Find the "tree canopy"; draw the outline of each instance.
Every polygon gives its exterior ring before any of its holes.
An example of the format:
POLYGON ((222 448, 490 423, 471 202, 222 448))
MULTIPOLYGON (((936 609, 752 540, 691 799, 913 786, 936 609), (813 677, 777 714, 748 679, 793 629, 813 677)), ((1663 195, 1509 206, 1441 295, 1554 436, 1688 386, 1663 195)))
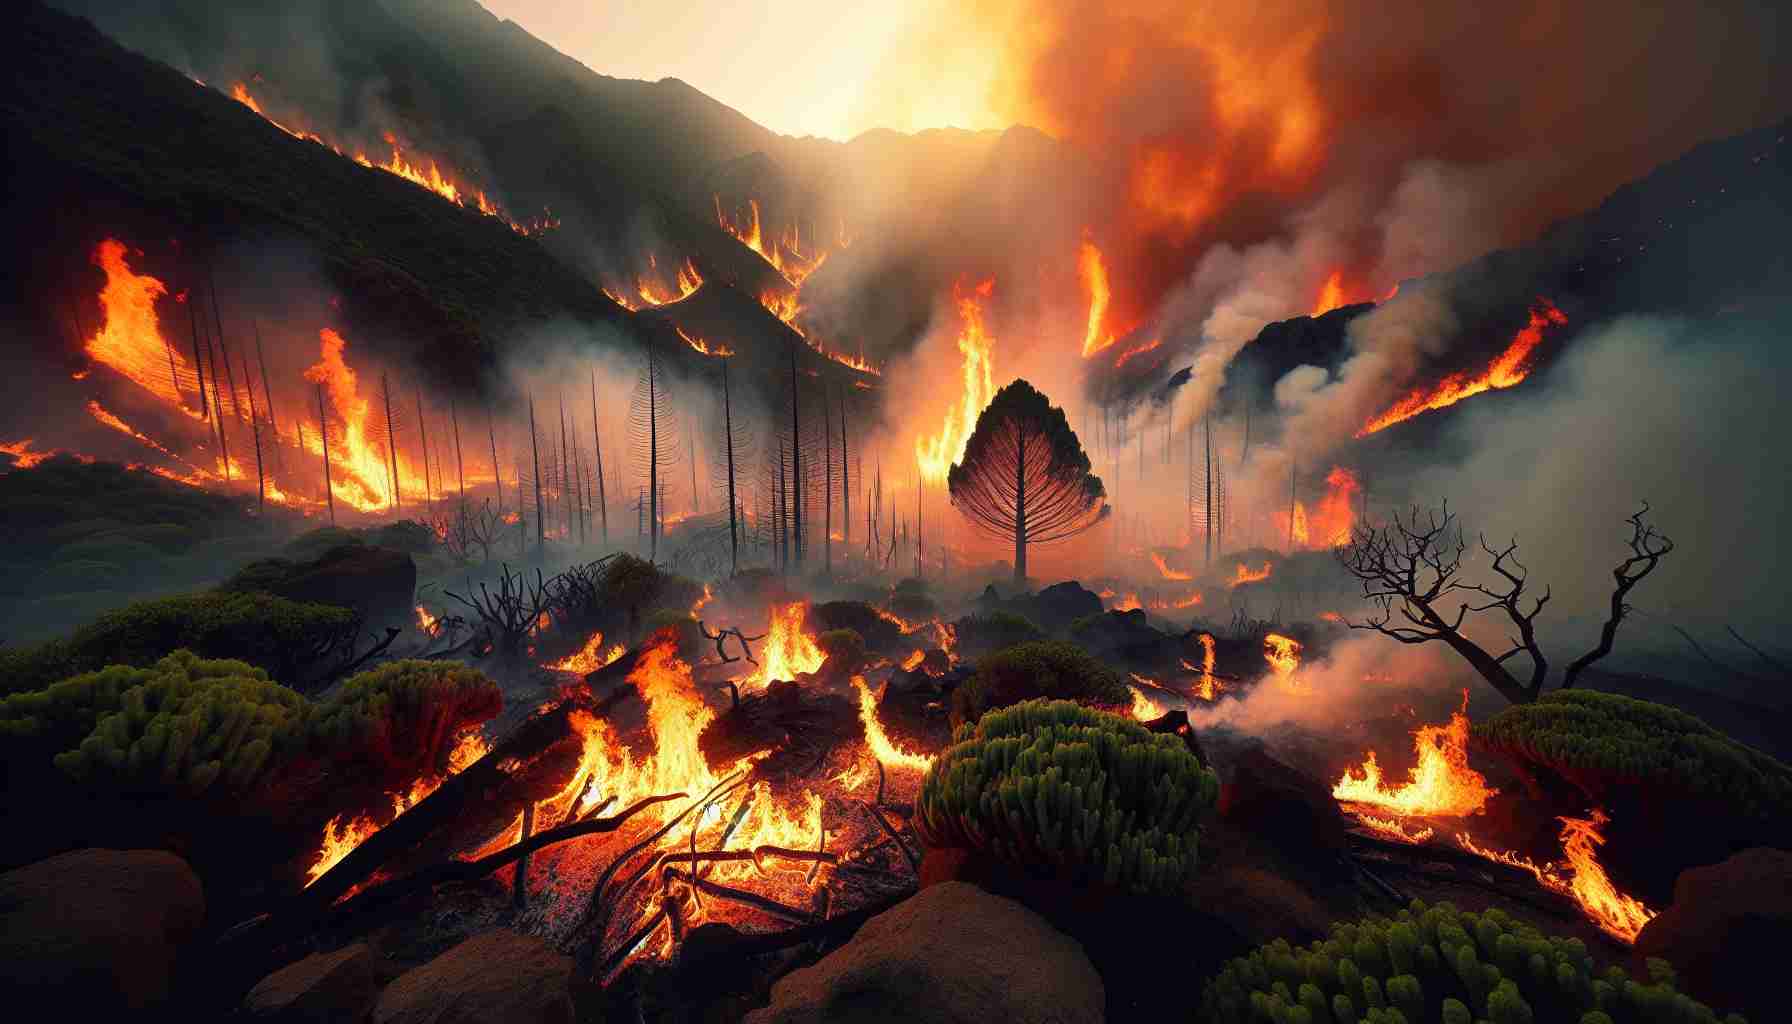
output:
POLYGON ((1001 389, 980 415, 961 460, 949 468, 948 483, 952 503, 982 532, 1015 542, 1015 580, 1025 581, 1027 545, 1058 541, 1080 534, 1102 520, 1109 512, 1102 481, 1091 472, 1091 464, 1062 409, 1051 405, 1047 397, 1026 381, 1019 378, 1001 389))

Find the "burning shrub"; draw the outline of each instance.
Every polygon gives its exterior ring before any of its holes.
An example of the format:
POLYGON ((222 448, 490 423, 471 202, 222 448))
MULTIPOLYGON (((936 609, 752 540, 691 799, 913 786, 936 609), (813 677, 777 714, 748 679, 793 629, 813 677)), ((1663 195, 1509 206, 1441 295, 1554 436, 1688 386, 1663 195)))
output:
POLYGON ((62 679, 110 665, 148 666, 177 648, 191 649, 202 657, 236 659, 268 669, 285 678, 294 678, 312 661, 337 648, 359 628, 357 617, 349 609, 287 600, 266 594, 220 591, 137 602, 105 614, 67 637, 31 648, 0 651, 0 689, 9 692, 38 689, 62 679))
POLYGON ((627 627, 631 636, 640 634, 643 616, 651 607, 688 608, 703 594, 701 586, 685 578, 665 572, 653 563, 627 553, 621 553, 608 560, 603 569, 599 584, 600 602, 603 606, 625 614, 627 627))
POLYGON ((917 829, 930 847, 974 849, 1026 872, 1078 884, 1098 883, 1143 894, 1177 892, 1195 869, 1199 822, 1215 802, 1219 783, 1176 736, 1154 734, 1125 719, 1065 701, 1034 700, 984 715, 974 726, 960 727, 953 743, 928 767, 918 800, 917 829))
POLYGON ((1664 961, 1650 960, 1650 982, 1632 981, 1619 966, 1599 971, 1580 940, 1545 935, 1497 910, 1463 914, 1446 902, 1430 907, 1418 900, 1392 918, 1377 916, 1333 926, 1330 938, 1298 949, 1279 939, 1229 963, 1205 988, 1200 1018, 1210 1024, 1352 1021, 1468 1023, 1471 1019, 1503 1024, 1536 1021, 1622 1024, 1675 1021, 1744 1024, 1739 1015, 1723 1017, 1675 990, 1672 971, 1664 961))
POLYGON ((1565 779, 1596 802, 1606 799, 1615 788, 1643 789, 1651 800, 1670 795, 1727 807, 1743 819, 1777 823, 1792 815, 1792 767, 1739 743, 1695 717, 1678 709, 1615 694, 1575 689, 1553 691, 1533 703, 1510 706, 1472 729, 1475 741, 1528 767, 1543 769, 1565 779))
POLYGON ((817 629, 824 630, 850 629, 858 633, 868 649, 889 654, 900 646, 903 628, 883 617, 868 601, 844 600, 817 604, 811 607, 807 616, 817 629))
POLYGON ((409 660, 390 663, 352 677, 329 699, 317 705, 308 723, 307 740, 314 755, 339 767, 352 765, 355 784, 390 792, 402 789, 418 778, 445 774, 456 737, 474 725, 496 717, 503 705, 498 686, 479 671, 454 662, 409 660))
POLYGON ((1039 697, 1062 699, 1103 707, 1118 708, 1130 706, 1130 694, 1120 677, 1075 644, 1061 641, 1039 641, 1015 645, 980 660, 975 675, 952 693, 951 717, 954 728, 977 721, 987 711, 1039 697))
POLYGON ((1046 633, 1025 616, 1003 611, 964 616, 954 624, 957 640, 957 650, 960 655, 972 657, 1024 643, 1045 639, 1046 633))
POLYGON ((699 653, 704 641, 699 624, 686 610, 677 608, 660 608, 647 616, 643 624, 644 634, 650 636, 669 627, 675 634, 679 657, 687 661, 694 661, 699 653))

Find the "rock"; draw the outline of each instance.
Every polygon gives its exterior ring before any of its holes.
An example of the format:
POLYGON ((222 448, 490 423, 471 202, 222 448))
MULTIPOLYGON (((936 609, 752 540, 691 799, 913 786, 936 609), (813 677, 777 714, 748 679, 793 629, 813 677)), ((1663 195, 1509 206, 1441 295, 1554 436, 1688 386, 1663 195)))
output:
POLYGON ((1110 611, 1091 620, 1074 632, 1071 638, 1091 654, 1117 668, 1124 666, 1146 667, 1167 664, 1180 655, 1180 640, 1151 626, 1146 612, 1140 608, 1123 611, 1110 611))
POLYGON ((1261 744, 1249 747, 1230 763, 1220 790, 1218 809, 1220 817, 1234 826, 1251 831, 1275 844, 1284 854, 1297 861, 1329 871, 1337 868, 1337 855, 1347 847, 1346 822, 1327 786, 1270 756, 1261 744))
POLYGON ((244 1015, 256 1020, 294 1024, 360 1020, 379 995, 379 985, 372 953, 365 943, 357 943, 332 952, 313 954, 268 975, 251 990, 244 1002, 244 1015))
POLYGON ((1784 1011, 1783 982, 1774 971, 1764 969, 1760 959, 1792 943, 1792 852, 1760 847, 1742 851, 1719 863, 1684 870, 1675 881, 1673 903, 1642 929, 1632 950, 1638 974, 1646 976, 1646 958, 1662 957, 1675 967, 1680 989, 1721 1012, 1739 1012, 1756 1021, 1775 1019, 1784 1011))
POLYGON ((179 948, 203 924, 205 905, 200 880, 182 859, 165 851, 82 849, 65 853, 0 874, 0 988, 56 1014, 76 1017, 156 1006, 169 997, 179 948))
POLYGON ((569 1024, 574 1018, 571 959, 554 951, 545 941, 503 928, 477 934, 423 965, 401 975, 382 992, 371 1015, 372 1024, 569 1024))
POLYGON ((771 1004, 747 1015, 748 1024, 795 1024, 913 1020, 975 1024, 990 1021, 1047 1024, 1102 1022, 1105 996, 1101 979, 1079 945, 1020 904, 957 881, 932 886, 866 923, 850 941, 812 966, 795 971, 773 985, 771 1004))
POLYGON ((1100 614, 1103 609, 1100 597, 1074 581, 1066 581, 1044 588, 1032 597, 1027 617, 1049 632, 1059 630, 1086 616, 1100 614))

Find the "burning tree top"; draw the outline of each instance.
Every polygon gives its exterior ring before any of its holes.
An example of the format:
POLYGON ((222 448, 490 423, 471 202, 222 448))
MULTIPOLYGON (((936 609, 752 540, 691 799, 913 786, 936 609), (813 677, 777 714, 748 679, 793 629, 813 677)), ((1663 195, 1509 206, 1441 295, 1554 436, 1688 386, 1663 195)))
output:
POLYGON ((980 415, 960 461, 952 465, 947 480, 953 504, 983 532, 1014 541, 1016 580, 1026 578, 1026 544, 1063 540, 1091 528, 1109 513, 1102 481, 1091 472, 1091 464, 1063 411, 1025 380, 1016 380, 999 391, 980 415))

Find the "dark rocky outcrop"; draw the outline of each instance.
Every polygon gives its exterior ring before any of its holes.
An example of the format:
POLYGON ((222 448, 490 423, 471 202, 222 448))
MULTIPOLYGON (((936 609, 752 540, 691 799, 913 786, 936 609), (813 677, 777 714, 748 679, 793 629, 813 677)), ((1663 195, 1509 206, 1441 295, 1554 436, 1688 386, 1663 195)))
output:
POLYGON ((771 1004, 746 1016, 749 1024, 794 1024, 912 1020, 974 1024, 990 1021, 1042 1024, 1092 1024, 1103 1020, 1104 993, 1102 981, 1076 942, 1021 905, 961 882, 947 882, 931 887, 867 922, 850 941, 812 966, 794 972, 773 986, 771 1004))
POLYGON ((412 623, 417 571, 412 555, 402 551, 362 544, 346 544, 334 547, 312 560, 265 559, 245 567, 225 585, 227 589, 264 591, 293 601, 312 602, 351 608, 361 614, 369 627, 412 623))
POLYGON ((1675 966, 1680 990, 1712 1005, 1744 1013, 1752 1020, 1776 1019, 1784 1010, 1783 979, 1764 968, 1759 958, 1792 945, 1792 851, 1752 847, 1716 864, 1688 869, 1675 882, 1673 903, 1640 931, 1633 950, 1638 974, 1645 973, 1647 958, 1660 957, 1675 966))
POLYGON ((327 1024, 331 1022, 360 1020, 379 996, 380 980, 370 948, 361 942, 331 952, 315 953, 268 975, 255 985, 244 1000, 243 1014, 247 1019, 284 1024, 327 1024))
POLYGON ((160 850, 89 849, 71 851, 0 874, 0 988, 38 1007, 72 1019, 157 1007, 169 998, 181 945, 197 931, 204 919, 205 901, 199 880, 183 859, 160 850))
POLYGON ((375 1024, 568 1024, 575 1019, 571 959, 553 950, 544 940, 505 929, 494 929, 471 937, 423 965, 401 975, 382 992, 369 1018, 375 1024))

